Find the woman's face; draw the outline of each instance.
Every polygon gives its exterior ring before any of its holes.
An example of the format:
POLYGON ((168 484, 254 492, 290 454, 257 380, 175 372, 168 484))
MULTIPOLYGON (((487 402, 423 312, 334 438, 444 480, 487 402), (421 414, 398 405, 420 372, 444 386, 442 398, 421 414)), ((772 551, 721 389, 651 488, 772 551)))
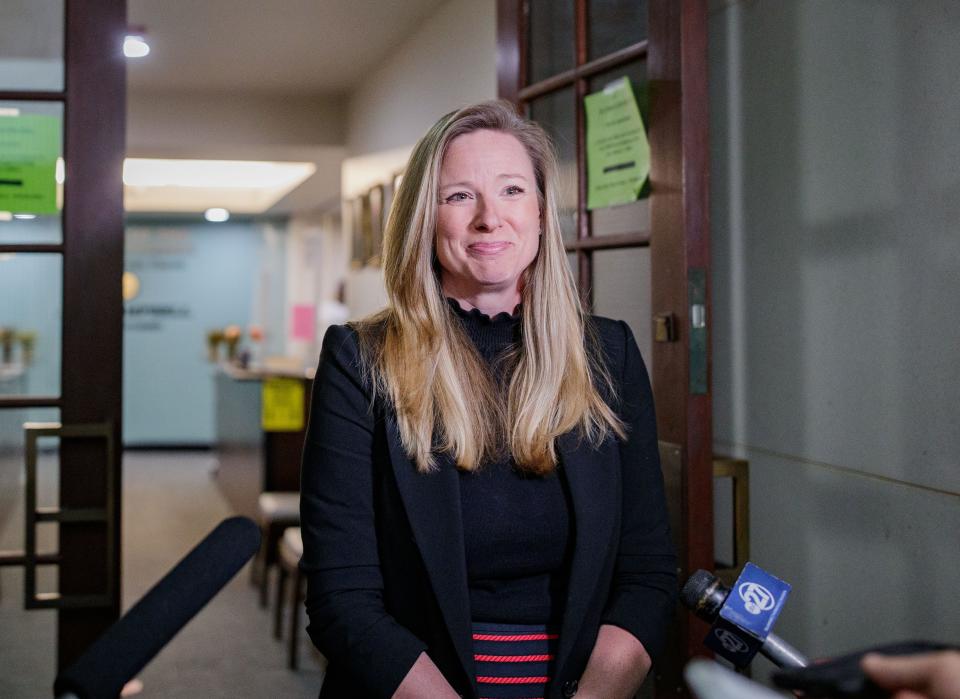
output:
POLYGON ((441 268, 441 282, 445 293, 485 310, 493 302, 502 301, 502 310, 511 311, 519 299, 518 279, 536 256, 539 246, 540 210, 533 164, 523 145, 513 135, 491 130, 478 130, 455 138, 449 145, 441 166, 435 251, 441 268), (484 305, 476 303, 477 299, 486 300, 484 305))

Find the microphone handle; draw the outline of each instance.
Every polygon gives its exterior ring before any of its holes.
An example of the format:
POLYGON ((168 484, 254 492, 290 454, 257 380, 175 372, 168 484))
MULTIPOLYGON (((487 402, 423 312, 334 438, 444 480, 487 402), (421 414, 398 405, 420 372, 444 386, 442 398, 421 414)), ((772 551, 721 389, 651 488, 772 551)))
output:
POLYGON ((787 668, 801 668, 809 665, 809 660, 801 653, 775 634, 771 633, 767 637, 760 649, 761 653, 774 663, 780 667, 787 668))

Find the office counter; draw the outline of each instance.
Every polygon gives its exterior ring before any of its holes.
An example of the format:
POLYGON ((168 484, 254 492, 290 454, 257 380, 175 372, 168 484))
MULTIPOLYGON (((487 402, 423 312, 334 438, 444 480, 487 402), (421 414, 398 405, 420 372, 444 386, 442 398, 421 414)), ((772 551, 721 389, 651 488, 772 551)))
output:
POLYGON ((310 392, 312 387, 313 371, 299 373, 253 369, 244 369, 230 363, 220 363, 215 374, 215 393, 217 438, 222 468, 240 471, 249 475, 251 460, 255 459, 260 464, 254 501, 245 496, 241 511, 245 514, 253 509, 256 495, 264 491, 298 491, 300 463, 307 419, 310 392), (302 425, 297 429, 263 429, 264 406, 263 399, 265 383, 272 379, 289 379, 303 383, 303 402, 296 408, 302 411, 302 425))

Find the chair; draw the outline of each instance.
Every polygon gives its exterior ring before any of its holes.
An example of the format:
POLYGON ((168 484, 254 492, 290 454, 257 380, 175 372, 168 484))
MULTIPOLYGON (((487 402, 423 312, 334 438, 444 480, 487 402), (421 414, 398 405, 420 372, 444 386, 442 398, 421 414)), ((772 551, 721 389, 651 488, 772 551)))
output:
POLYGON ((259 601, 261 607, 267 607, 269 568, 276 563, 278 544, 286 528, 291 527, 298 527, 300 523, 299 504, 299 492, 264 492, 259 495, 257 517, 261 530, 261 546, 251 570, 251 581, 259 586, 259 601))
POLYGON ((274 625, 274 638, 282 639, 281 629, 284 605, 284 597, 287 578, 291 578, 292 583, 289 598, 291 608, 289 632, 289 647, 288 666, 292 671, 298 668, 298 650, 300 627, 300 610, 305 594, 303 577, 298 565, 303 553, 303 543, 300 527, 290 527, 285 530, 279 542, 278 555, 278 573, 276 591, 276 603, 274 625))

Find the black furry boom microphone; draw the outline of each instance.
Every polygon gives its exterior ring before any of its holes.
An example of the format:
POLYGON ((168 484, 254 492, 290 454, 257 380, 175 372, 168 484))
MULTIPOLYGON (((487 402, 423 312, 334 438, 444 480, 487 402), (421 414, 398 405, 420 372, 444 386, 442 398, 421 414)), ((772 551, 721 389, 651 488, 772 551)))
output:
POLYGON ((55 679, 54 692, 57 697, 75 696, 81 699, 116 699, 125 684, 151 660, 230 580, 258 550, 261 536, 258 526, 249 518, 233 517, 223 521, 192 550, 138 602, 87 649, 85 653, 55 679))

